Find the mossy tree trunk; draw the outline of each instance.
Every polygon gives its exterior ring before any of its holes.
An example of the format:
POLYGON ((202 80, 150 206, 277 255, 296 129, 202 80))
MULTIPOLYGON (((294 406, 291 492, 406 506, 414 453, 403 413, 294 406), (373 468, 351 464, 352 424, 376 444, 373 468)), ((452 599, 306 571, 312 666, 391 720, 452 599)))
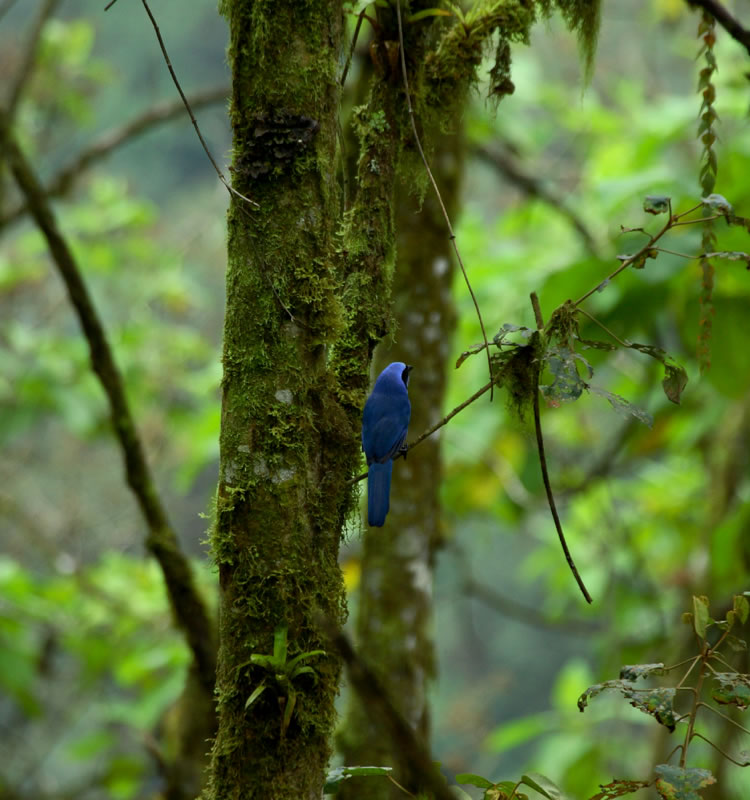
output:
MULTIPOLYGON (((398 709, 425 741, 429 736, 429 711, 425 691, 435 671, 431 626, 432 612, 432 577, 435 555, 441 540, 439 491, 441 475, 440 437, 426 440, 411 456, 394 464, 390 511, 383 529, 365 529, 357 624, 358 647, 363 658, 375 669, 398 709)), ((403 187, 396 205, 398 265, 393 288, 396 327, 392 341, 386 340, 375 352, 375 373, 396 359, 414 365, 410 386, 412 410, 410 439, 439 420, 443 404, 455 314, 452 296, 454 270, 453 253, 445 221, 434 193, 428 193, 420 211, 418 200, 403 187)), ((345 763, 389 765, 397 769, 397 781, 413 792, 419 788, 381 730, 374 726, 358 698, 353 696, 339 742, 345 763)), ((451 216, 457 211, 462 159, 462 136, 446 135, 437 140, 431 164, 451 216)), ((342 786, 341 797, 377 800, 404 795, 397 787, 383 781, 363 780, 342 786)))
POLYGON ((332 653, 312 656, 298 663, 314 670, 283 676, 283 668, 268 669, 252 656, 273 654, 275 636, 288 644, 288 661, 301 654, 326 648, 314 620, 319 611, 339 623, 344 617, 343 583, 337 561, 340 531, 351 490, 343 489, 358 461, 356 438, 336 397, 335 382, 327 364, 327 348, 343 327, 343 312, 338 293, 335 236, 341 206, 336 174, 339 57, 342 49, 343 15, 341 0, 275 1, 226 0, 222 9, 229 21, 232 77, 233 177, 235 187, 259 203, 257 209, 233 197, 228 220, 227 304, 224 335, 220 477, 212 545, 220 580, 220 644, 217 685, 219 723, 205 797, 223 800, 234 798, 318 798, 329 756, 341 663, 332 653))

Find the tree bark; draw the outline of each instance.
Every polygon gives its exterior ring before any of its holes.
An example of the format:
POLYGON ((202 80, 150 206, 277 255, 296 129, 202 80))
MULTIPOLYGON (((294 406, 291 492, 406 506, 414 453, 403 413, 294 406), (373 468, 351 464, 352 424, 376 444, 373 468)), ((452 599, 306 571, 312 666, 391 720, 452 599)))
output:
POLYGON ((343 31, 341 0, 292 1, 226 0, 222 8, 230 23, 230 59, 233 77, 231 116, 234 144, 233 173, 235 186, 260 204, 257 210, 233 197, 228 220, 227 304, 224 336, 220 476, 212 546, 220 577, 220 646, 217 678, 218 724, 206 798, 319 798, 329 754, 341 661, 332 654, 313 655, 297 663, 313 669, 298 674, 265 667, 252 657, 273 654, 275 637, 284 636, 290 659, 326 647, 314 621, 318 612, 340 623, 344 616, 343 583, 337 561, 340 531, 351 493, 341 491, 357 462, 356 439, 336 398, 334 380, 327 367, 327 348, 342 328, 342 307, 337 291, 335 234, 340 202, 335 169, 339 89, 336 76, 343 31))
MULTIPOLYGON (((429 712, 426 693, 428 682, 435 675, 434 650, 430 627, 432 615, 432 577, 435 554, 441 539, 439 491, 441 476, 440 437, 426 440, 416 453, 394 464, 390 511, 383 529, 365 529, 357 624, 360 657, 376 670, 396 707, 424 742, 429 740, 429 712)), ((451 337, 456 321, 452 297, 453 255, 444 219, 435 195, 430 190, 420 210, 418 200, 404 188, 396 204, 398 259, 394 288, 395 335, 375 350, 375 374, 394 360, 414 365, 410 386, 411 412, 410 439, 439 420, 443 406, 451 337)), ((412 792, 419 788, 384 734, 374 725, 358 697, 351 702, 339 745, 346 763, 388 765, 398 769, 397 780, 412 792)), ((462 160, 461 135, 442 135, 435 144, 432 168, 451 215, 457 210, 462 160)), ((380 800, 404 794, 386 781, 362 780, 343 786, 340 794, 345 799, 380 800)))

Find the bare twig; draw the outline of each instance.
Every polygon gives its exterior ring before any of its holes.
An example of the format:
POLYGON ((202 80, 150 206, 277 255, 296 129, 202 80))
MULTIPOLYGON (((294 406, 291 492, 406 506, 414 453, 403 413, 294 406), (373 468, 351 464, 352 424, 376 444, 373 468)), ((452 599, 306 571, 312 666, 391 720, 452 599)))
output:
POLYGON ((6 101, 7 105, 6 112, 11 120, 15 117, 16 110, 28 81, 33 73, 36 62, 38 48, 45 25, 57 6, 59 0, 43 0, 43 1, 33 22, 21 63, 13 81, 6 101))
MULTIPOLYGON (((434 433, 440 428, 447 424, 451 419, 484 394, 497 382, 499 376, 495 376, 492 381, 487 383, 470 397, 446 415, 443 419, 436 423, 425 431, 412 442, 407 444, 406 452, 409 452, 434 433)), ((367 471, 347 481, 347 486, 367 478, 368 473, 367 471)))
POLYGON ((549 506, 566 560, 571 571, 584 597, 590 605, 593 601, 580 576, 568 548, 559 517, 551 487, 547 468, 541 424, 539 402, 539 380, 541 372, 541 363, 537 368, 535 381, 533 405, 535 429, 538 450, 543 481, 549 506))
POLYGON ((89 346, 92 367, 108 398, 112 422, 124 460, 127 481, 136 498, 149 530, 146 545, 157 560, 163 572, 174 615, 192 651, 201 683, 206 691, 214 691, 216 650, 212 623, 205 605, 197 589, 189 562, 182 551, 157 492, 128 403, 121 375, 117 367, 102 324, 69 245, 58 229, 56 220, 39 180, 13 137, 7 113, 0 108, 0 147, 18 186, 28 203, 29 211, 46 241, 52 258, 65 284, 89 346))
POLYGON ((689 6, 694 7, 699 7, 712 16, 727 32, 733 38, 745 47, 750 55, 750 30, 744 28, 718 0, 686 0, 689 6))
POLYGON ((456 800, 436 768, 430 753, 394 705, 377 675, 363 661, 353 648, 347 636, 329 619, 321 615, 318 621, 319 626, 346 664, 351 686, 359 696, 364 708, 375 717, 392 742, 394 751, 399 756, 404 772, 412 776, 415 782, 437 800, 456 800))
POLYGON ((680 758, 679 765, 681 768, 685 767, 687 756, 687 751, 694 734, 695 723, 699 706, 698 699, 700 695, 705 676, 704 668, 706 663, 704 656, 705 650, 702 649, 701 656, 699 663, 698 673, 695 686, 693 688, 696 699, 689 713, 686 733, 683 742, 683 747, 680 758))
POLYGON ((604 324, 583 308, 578 308, 577 311, 584 314, 587 317, 595 324, 605 331, 609 336, 619 343, 623 347, 628 348, 631 346, 622 340, 604 324))
POLYGON ((365 10, 362 10, 358 16, 357 22, 353 33, 351 45, 347 60, 344 67, 340 81, 340 85, 343 90, 353 57, 362 22, 366 15, 365 10))
POLYGON ((594 622, 588 622, 584 620, 569 620, 565 619, 555 620, 548 619, 535 608, 518 602, 514 599, 501 594, 497 590, 481 584, 471 578, 467 578, 462 585, 462 589, 465 594, 478 600, 504 616, 531 627, 543 630, 569 634, 592 634, 601 630, 601 626, 594 622))
MULTIPOLYGON (((699 732, 695 731, 693 734, 694 737, 699 738, 706 742, 725 758, 740 767, 750 766, 750 760, 738 761, 727 753, 717 745, 699 732)), ((727 718, 730 722, 734 722, 731 719, 727 718)))
POLYGON ((510 182, 520 188, 524 193, 541 201, 552 207, 568 220, 590 252, 597 254, 598 250, 595 238, 584 221, 568 204, 564 198, 560 195, 545 182, 525 171, 515 157, 505 147, 502 152, 496 148, 491 148, 484 145, 474 144, 471 149, 472 153, 482 160, 489 164, 510 182))
POLYGON ((543 330, 544 326, 543 316, 541 311, 541 307, 539 301, 538 296, 536 292, 530 292, 530 298, 535 318, 536 325, 538 330, 543 330))
MULTIPOLYGON (((159 125, 175 119, 184 112, 184 105, 180 99, 161 102, 144 111, 125 124, 111 129, 103 134, 61 168, 46 185, 44 191, 48 197, 60 197, 67 193, 81 174, 95 163, 110 155, 115 150, 159 125)), ((191 94, 190 103, 193 108, 200 108, 221 102, 226 99, 230 91, 228 87, 218 87, 191 94)), ((16 222, 27 212, 26 204, 21 203, 0 217, 0 227, 16 222)))
POLYGON ((405 56, 400 0, 396 0, 396 6, 399 40, 399 47, 403 81, 408 112, 412 130, 417 148, 430 181, 433 187, 444 217, 456 258, 473 302, 480 325, 483 339, 486 349, 489 374, 490 400, 493 400, 494 388, 492 363, 489 345, 481 312, 458 248, 454 232, 440 192, 424 152, 417 129, 415 117, 411 101, 405 56))
MULTIPOLYGON (((192 110, 190 104, 183 91, 172 65, 157 23, 146 0, 141 0, 154 30, 164 59, 174 84, 180 96, 201 144, 209 160, 213 166, 220 180, 230 193, 240 198, 250 204, 257 207, 258 203, 252 200, 236 190, 229 184, 211 153, 204 139, 192 110)), ((105 7, 105 11, 113 6, 116 0, 112 0, 105 7)))
POLYGON ((579 306, 582 302, 595 293, 601 287, 605 285, 649 251, 653 246, 668 230, 676 225, 690 223, 681 223, 676 221, 679 217, 685 215, 673 215, 670 201, 669 208, 668 219, 662 228, 656 234, 649 236, 649 241, 645 244, 633 255, 623 260, 620 266, 602 281, 579 298, 573 305, 575 307, 579 306))

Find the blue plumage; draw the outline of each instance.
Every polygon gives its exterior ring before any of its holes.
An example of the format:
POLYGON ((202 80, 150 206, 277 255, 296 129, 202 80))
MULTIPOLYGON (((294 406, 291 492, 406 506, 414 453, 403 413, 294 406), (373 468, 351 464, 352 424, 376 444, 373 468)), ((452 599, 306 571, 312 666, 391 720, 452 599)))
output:
POLYGON ((411 409, 407 388, 411 367, 401 362, 392 362, 381 372, 365 405, 362 426, 362 448, 365 454, 369 470, 368 479, 368 525, 379 527, 383 525, 389 509, 389 498, 393 459, 398 453, 406 438, 411 409))

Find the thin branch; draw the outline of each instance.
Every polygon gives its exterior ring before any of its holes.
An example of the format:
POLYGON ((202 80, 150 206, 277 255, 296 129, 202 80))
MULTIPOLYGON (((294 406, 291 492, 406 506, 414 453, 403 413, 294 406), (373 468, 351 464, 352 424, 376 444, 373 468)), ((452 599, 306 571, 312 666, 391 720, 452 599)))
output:
MULTIPOLYGON (((672 665, 664 667, 665 672, 668 672, 692 662, 692 664, 696 663, 700 656, 692 656, 685 659, 672 665)), ((683 680, 687 676, 683 676, 683 680)))
POLYGON ((530 298, 538 330, 544 330, 544 323, 538 296, 536 292, 530 292, 530 298))
POLYGON ((576 307, 619 274, 630 266, 651 249, 654 244, 673 226, 683 224, 691 224, 687 223, 674 222, 681 215, 673 216, 670 200, 668 217, 667 221, 661 229, 655 234, 650 236, 649 241, 638 251, 633 255, 623 260, 620 266, 596 286, 587 292, 572 304, 576 307))
POLYGON ((12 84, 8 95, 6 112, 10 120, 15 119, 16 110, 28 81, 33 73, 36 62, 38 49, 42 34, 47 22, 58 4, 59 0, 44 0, 41 5, 33 22, 21 63, 12 84))
MULTIPOLYGON (((184 105, 180 99, 161 102, 142 112, 129 121, 104 133, 85 149, 75 156, 56 173, 45 186, 44 193, 49 197, 60 197, 68 193, 80 175, 94 164, 108 156, 115 150, 159 125, 172 121, 184 113, 184 105)), ((217 87, 192 94, 189 101, 193 108, 200 108, 224 101, 228 96, 230 91, 229 87, 217 87)), ((27 211, 27 205, 21 203, 0 217, 0 227, 17 222, 27 211)))
POLYGON ((552 620, 547 618, 535 608, 518 602, 512 598, 502 595, 494 589, 483 585, 471 578, 466 578, 462 585, 462 590, 466 595, 480 601, 490 608, 507 617, 530 627, 542 630, 568 634, 590 635, 601 631, 601 625, 583 620, 552 620))
POLYGON ((699 702, 698 705, 709 710, 750 736, 750 730, 723 713, 713 706, 703 702, 699 702))
POLYGON ((590 605, 593 601, 579 574, 568 548, 559 517, 551 487, 547 468, 541 424, 539 402, 539 381, 541 370, 541 364, 537 367, 534 391, 533 407, 536 438, 543 481, 550 509, 564 554, 569 567, 584 597, 590 605))
POLYGON ((216 652, 212 623, 205 605, 195 585, 190 563, 183 553, 157 492, 127 400, 122 378, 116 364, 102 324, 69 245, 59 230, 55 217, 38 178, 12 135, 7 113, 0 108, 0 148, 29 207, 29 211, 46 241, 52 258, 65 284, 88 343, 92 367, 108 398, 112 422, 124 460, 127 481, 136 498, 149 530, 146 545, 160 564, 175 617, 184 634, 193 654, 201 683, 206 691, 214 691, 216 652))
POLYGON ((704 667, 706 662, 704 658, 704 652, 702 649, 700 660, 700 664, 696 681, 694 688, 696 700, 689 714, 686 733, 683 742, 683 748, 680 759, 679 765, 681 768, 685 767, 687 756, 687 751, 694 734, 695 724, 700 703, 698 699, 700 695, 705 677, 704 667))
MULTIPOLYGON (((492 381, 487 383, 470 397, 450 412, 441 420, 426 430, 411 443, 408 443, 405 452, 409 452, 434 433, 449 422, 456 415, 478 399, 489 390, 498 380, 499 376, 495 376, 492 381)), ((350 485, 367 478, 368 472, 366 471, 348 481, 346 485, 350 485)))
POLYGON ((347 636, 329 619, 321 615, 317 623, 347 666, 350 685, 360 698, 363 706, 378 722, 391 741, 402 765, 402 769, 436 800, 456 800, 435 766, 432 756, 392 702, 379 678, 361 658, 352 646, 347 636))
POLYGON ((697 254, 690 254, 684 253, 661 247, 655 247, 654 250, 660 252, 677 256, 690 260, 697 259, 702 257, 707 255, 703 253, 697 254))
POLYGON ((566 218, 579 235, 585 246, 591 253, 597 254, 598 250, 595 238, 582 218, 572 210, 563 197, 541 180, 524 170, 518 161, 506 147, 503 151, 475 143, 470 150, 476 157, 489 164, 498 172, 527 195, 543 202, 553 208, 566 218))
POLYGON ((353 33, 351 45, 347 60, 344 67, 340 81, 340 86, 343 90, 353 57, 362 22, 366 15, 364 8, 358 16, 357 22, 353 33))
POLYGON ((720 747, 703 735, 696 731, 693 736, 701 739, 707 743, 728 760, 740 767, 750 766, 750 760, 741 762, 735 759, 723 750, 720 747))
POLYGON ((693 220, 687 220, 675 222, 673 223, 672 227, 692 225, 700 225, 707 221, 709 221, 722 218, 726 218, 726 215, 720 213, 712 215, 693 220))
POLYGON ((473 302, 480 325, 483 339, 486 349, 490 383, 490 402, 493 398, 494 392, 493 370, 489 345, 481 312, 457 245, 454 232, 438 186, 425 155, 417 129, 411 100, 405 56, 400 0, 396 0, 396 6, 399 40, 399 47, 403 81, 408 112, 412 130, 416 145, 428 176, 434 190, 443 214, 456 258, 473 302))
POLYGON ((623 347, 627 348, 631 347, 622 340, 600 321, 583 308, 576 308, 576 312, 582 313, 603 330, 612 338, 619 343, 623 347))
POLYGON ((736 668, 725 659, 721 654, 716 652, 712 652, 711 657, 715 659, 721 663, 731 671, 736 671, 736 668))
MULTIPOLYGON (((141 0, 154 30, 164 59, 174 84, 186 109, 203 149, 214 168, 220 180, 230 193, 252 205, 258 207, 258 203, 250 199, 236 190, 228 183, 208 147, 204 139, 190 105, 182 89, 172 65, 157 23, 146 0, 141 0)), ((112 0, 105 7, 105 12, 113 6, 116 0, 112 0)))
POLYGON ((718 0, 686 0, 688 5, 694 7, 699 7, 712 16, 727 32, 733 38, 745 47, 750 55, 750 31, 742 26, 718 0))

